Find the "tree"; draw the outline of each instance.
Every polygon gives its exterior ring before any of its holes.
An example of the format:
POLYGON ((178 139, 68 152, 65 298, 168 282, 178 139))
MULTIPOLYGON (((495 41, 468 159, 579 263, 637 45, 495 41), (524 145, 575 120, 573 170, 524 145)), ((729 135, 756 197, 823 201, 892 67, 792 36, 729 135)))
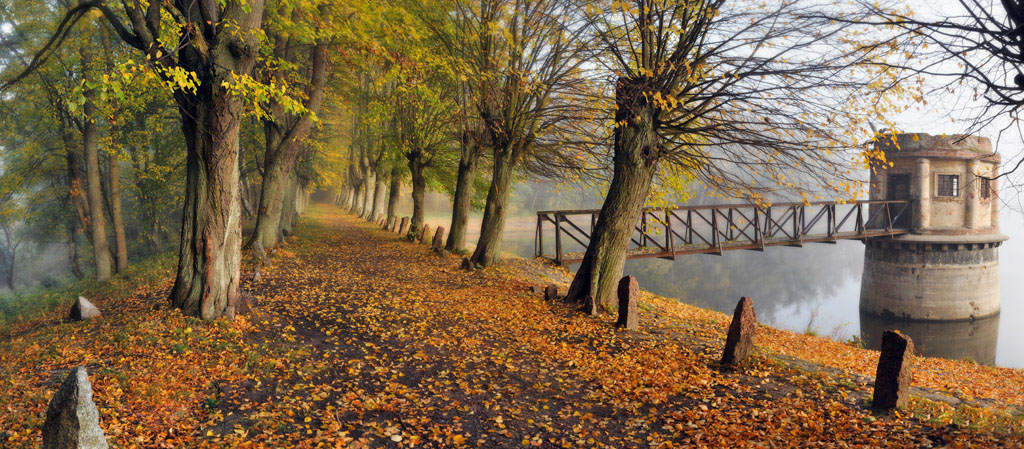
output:
POLYGON ((80 49, 80 56, 82 71, 85 80, 83 94, 84 103, 82 107, 83 115, 79 122, 81 130, 84 158, 86 170, 86 198, 90 213, 88 227, 94 251, 96 275, 96 279, 101 282, 109 279, 114 268, 107 237, 107 230, 104 206, 99 159, 99 112, 95 100, 95 89, 88 86, 96 84, 93 49, 93 43, 83 39, 80 49))
MULTIPOLYGON (((583 82, 579 68, 586 59, 587 42, 580 38, 585 29, 577 12, 583 5, 572 1, 548 0, 513 1, 486 0, 476 4, 457 2, 454 14, 470 35, 473 51, 469 60, 470 83, 475 106, 487 137, 476 142, 489 144, 492 162, 491 182, 485 205, 480 237, 471 259, 480 265, 488 266, 498 259, 507 211, 507 205, 517 166, 527 158, 536 157, 545 147, 545 135, 561 121, 573 118, 562 109, 572 104, 577 90, 583 82)), ((557 143, 551 141, 547 148, 557 150, 557 143)))
POLYGON ((121 40, 145 55, 149 64, 166 80, 179 110, 187 151, 185 197, 177 273, 170 302, 186 314, 211 319, 224 315, 239 294, 241 243, 239 187, 238 135, 246 86, 252 84, 250 74, 259 51, 258 33, 263 15, 264 0, 178 0, 167 2, 128 0, 121 2, 121 11, 116 11, 103 0, 81 1, 67 12, 50 40, 35 56, 23 72, 5 83, 4 89, 19 81, 43 64, 54 48, 61 44, 72 26, 95 10, 99 12, 121 40), (164 31, 176 32, 178 39, 164 39, 164 31))
POLYGON ((720 0, 619 0, 590 6, 585 10, 598 43, 598 62, 615 86, 607 91, 612 107, 612 178, 586 252, 566 297, 579 302, 589 298, 608 309, 613 305, 616 285, 622 273, 626 247, 657 178, 669 182, 684 175, 699 180, 723 195, 763 203, 769 193, 796 192, 805 199, 836 195, 846 199, 856 194, 858 184, 851 174, 880 156, 872 153, 850 154, 871 132, 864 127, 870 112, 884 110, 898 90, 890 73, 872 64, 877 45, 862 45, 851 31, 818 15, 820 5, 809 2, 772 2, 761 5, 730 3, 720 0), (846 167, 846 157, 855 157, 856 165, 846 167))
POLYGON ((326 80, 328 72, 328 37, 312 29, 312 20, 301 15, 319 15, 323 23, 331 23, 326 6, 310 9, 289 8, 287 2, 279 2, 275 11, 277 22, 266 30, 272 42, 273 52, 265 70, 268 83, 285 86, 292 85, 302 86, 305 101, 300 103, 288 97, 278 97, 272 98, 266 112, 261 115, 265 132, 264 172, 253 240, 261 243, 264 248, 271 248, 276 245, 281 226, 281 211, 284 200, 285 187, 301 150, 300 142, 309 135, 324 98, 326 80), (308 48, 308 56, 299 61, 299 50, 303 47, 308 48), (288 78, 303 78, 298 80, 288 78))
POLYGON ((392 105, 401 150, 406 160, 410 175, 412 188, 413 210, 409 231, 410 235, 415 235, 422 229, 424 222, 424 196, 427 190, 428 178, 427 169, 433 166, 441 153, 449 149, 451 134, 451 119, 456 111, 450 95, 443 89, 446 84, 443 74, 428 62, 403 60, 394 65, 391 75, 397 79, 392 105))

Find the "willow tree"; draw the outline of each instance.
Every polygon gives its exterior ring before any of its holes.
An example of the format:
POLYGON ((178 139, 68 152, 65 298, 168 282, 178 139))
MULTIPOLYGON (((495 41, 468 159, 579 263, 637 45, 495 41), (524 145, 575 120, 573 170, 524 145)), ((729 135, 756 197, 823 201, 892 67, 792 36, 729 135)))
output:
MULTIPOLYGON (((454 80, 454 98, 458 106, 456 115, 459 138, 459 155, 454 188, 450 189, 452 196, 452 214, 445 247, 448 251, 460 253, 465 251, 469 214, 472 207, 481 159, 491 148, 473 96, 473 88, 481 86, 477 77, 464 74, 454 80)), ((479 63, 483 62, 479 38, 486 36, 479 28, 483 16, 469 5, 455 0, 430 4, 415 2, 410 6, 416 23, 429 32, 438 54, 438 58, 458 72, 467 72, 471 68, 479 68, 479 63)))
POLYGON ((797 194, 806 200, 826 197, 850 199, 860 189, 853 173, 879 155, 852 150, 872 135, 866 120, 897 106, 889 102, 900 95, 900 87, 892 85, 894 75, 878 65, 878 42, 858 42, 856 30, 820 16, 819 4, 811 1, 779 1, 755 5, 721 0, 614 0, 586 8, 599 53, 597 60, 613 87, 607 89, 612 145, 610 159, 613 177, 582 261, 566 297, 580 302, 588 298, 607 308, 613 304, 617 282, 622 274, 627 246, 653 185, 690 177, 717 191, 719 195, 763 203, 773 194, 797 194))

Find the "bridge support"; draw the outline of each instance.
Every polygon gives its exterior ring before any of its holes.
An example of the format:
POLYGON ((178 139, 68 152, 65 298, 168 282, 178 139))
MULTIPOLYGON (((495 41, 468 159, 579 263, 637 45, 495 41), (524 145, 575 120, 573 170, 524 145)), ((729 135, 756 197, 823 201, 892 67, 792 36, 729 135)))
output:
POLYGON ((995 236, 989 241, 964 243, 965 238, 955 237, 922 239, 916 235, 905 235, 893 239, 877 238, 866 241, 860 305, 861 311, 879 316, 917 320, 967 320, 995 315, 1000 309, 998 262, 998 247, 1005 237, 995 236))

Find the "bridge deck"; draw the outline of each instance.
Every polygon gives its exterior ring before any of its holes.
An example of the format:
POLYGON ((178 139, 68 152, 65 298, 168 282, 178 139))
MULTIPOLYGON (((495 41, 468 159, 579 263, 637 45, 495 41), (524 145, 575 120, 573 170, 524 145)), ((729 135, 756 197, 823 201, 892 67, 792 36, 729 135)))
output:
MULTIPOLYGON (((822 202, 810 203, 785 203, 762 206, 743 204, 695 206, 679 206, 659 209, 651 208, 645 209, 633 232, 627 253, 627 259, 648 258, 662 258, 673 259, 677 256, 691 254, 718 254, 731 250, 763 250, 771 246, 797 246, 816 242, 833 243, 839 240, 848 240, 904 234, 909 232, 911 201, 859 201, 847 203, 822 202)), ((561 264, 580 262, 598 218, 599 210, 538 211, 534 253, 539 257, 546 257, 544 242, 545 224, 554 225, 554 260, 561 264)))

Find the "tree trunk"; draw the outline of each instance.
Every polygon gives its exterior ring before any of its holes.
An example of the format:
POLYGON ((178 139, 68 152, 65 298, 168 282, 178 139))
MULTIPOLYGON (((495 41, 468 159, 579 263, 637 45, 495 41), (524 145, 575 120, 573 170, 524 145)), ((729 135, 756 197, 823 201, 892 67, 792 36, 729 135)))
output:
MULTIPOLYGON (((105 215, 98 154, 98 133, 96 121, 96 107, 93 103, 91 90, 87 90, 84 108, 83 129, 83 146, 85 157, 87 177, 86 181, 87 185, 86 196, 91 214, 89 218, 89 230, 93 246, 95 264, 96 278, 100 282, 110 280, 113 262, 108 244, 105 215)), ((89 56, 88 51, 83 51, 83 64, 88 64, 89 56)))
POLYGON ((355 202, 353 206, 352 212, 358 215, 362 216, 362 205, 365 204, 366 188, 366 183, 364 178, 357 188, 357 193, 355 197, 355 202))
POLYGON ((196 94, 177 93, 187 151, 185 195, 177 276, 171 295, 172 304, 185 314, 212 320, 226 313, 228 306, 236 301, 239 291, 241 248, 241 218, 239 194, 238 135, 242 110, 240 100, 225 90, 220 81, 207 73, 196 94))
POLYGON ((413 212, 409 233, 416 236, 422 228, 424 223, 424 199, 426 188, 426 179, 423 172, 426 166, 418 160, 423 156, 417 156, 409 161, 409 166, 411 174, 412 186, 413 212))
POLYGON ((110 201, 110 210, 115 240, 116 254, 116 268, 118 273, 123 273, 128 267, 128 254, 122 208, 122 201, 120 189, 119 163, 117 155, 112 150, 108 156, 108 178, 110 201))
POLYGON ((7 265, 4 278, 7 286, 11 291, 15 290, 14 281, 14 262, 15 264, 14 256, 15 256, 12 252, 10 259, 6 265, 7 265))
POLYGON ((4 281, 10 290, 14 291, 14 284, 13 280, 14 276, 16 251, 16 247, 12 241, 10 228, 4 226, 1 230, 4 238, 3 246, 0 246, 0 272, 3 276, 4 281))
POLYGON ((387 214, 388 220, 397 219, 397 208, 400 197, 401 184, 400 169, 396 167, 392 169, 390 176, 390 182, 387 206, 387 214))
POLYGON ((599 307, 610 310, 614 307, 617 285, 622 275, 628 244, 647 198, 657 166, 660 138, 655 134, 653 114, 648 108, 641 109, 633 118, 628 115, 628 109, 621 106, 616 118, 616 123, 627 122, 626 126, 616 128, 614 150, 614 175, 586 251, 567 294, 566 300, 582 302, 590 295, 599 307))
POLYGON ((280 224, 279 230, 291 234, 293 230, 294 223, 297 212, 297 199, 299 191, 298 175, 293 171, 288 177, 285 187, 282 205, 280 224))
POLYGON ((88 205, 87 195, 84 193, 87 189, 87 181, 81 177, 81 168, 78 153, 72 150, 70 143, 66 154, 66 158, 68 170, 68 178, 69 200, 74 207, 78 221, 75 229, 81 229, 86 238, 88 243, 92 246, 92 235, 89 231, 89 217, 90 213, 88 205))
POLYGON ((386 187, 383 176, 378 175, 376 180, 373 197, 372 205, 372 209, 368 219, 373 221, 380 214, 383 212, 383 204, 384 194, 386 187))
POLYGON ((465 244, 469 214, 471 207, 474 185, 480 154, 475 138, 466 143, 471 147, 464 150, 459 162, 456 187, 453 202, 452 218, 448 237, 445 248, 450 252, 459 253, 465 251, 465 244))
POLYGON ((76 279, 81 279, 85 277, 81 267, 79 260, 77 237, 77 226, 74 218, 68 218, 67 231, 68 238, 67 242, 69 263, 72 273, 76 279))
POLYGON ((297 186, 296 195, 296 215, 301 216, 305 211, 308 205, 310 197, 310 193, 305 189, 301 188, 301 186, 297 186))
POLYGON ((356 190, 355 186, 346 188, 345 197, 342 203, 343 209, 347 210, 351 210, 356 190))
POLYGON ((266 250, 275 247, 278 242, 278 235, 281 228, 282 212, 284 205, 284 197, 289 175, 291 169, 290 164, 276 163, 270 163, 270 158, 265 165, 264 176, 261 188, 260 202, 257 211, 257 222, 254 230, 253 241, 258 241, 266 250))
POLYGON ((264 180, 261 187, 260 204, 257 210, 257 220, 253 240, 258 239, 266 250, 277 245, 277 235, 282 226, 282 210, 284 190, 289 181, 300 152, 300 141, 308 136, 313 124, 313 115, 319 112, 323 98, 327 67, 327 43, 320 42, 312 49, 309 84, 306 91, 309 96, 305 105, 308 112, 297 118, 288 116, 280 107, 275 112, 273 118, 264 122, 266 141, 264 180))
POLYGON ((376 176, 372 171, 368 171, 365 178, 366 179, 365 183, 364 196, 360 214, 361 218, 370 219, 369 214, 371 212, 373 205, 373 193, 370 188, 376 184, 375 180, 376 176))
POLYGON ((472 262, 485 266, 490 266, 499 260, 507 211, 507 204, 510 192, 513 168, 512 153, 509 149, 495 152, 492 180, 486 201, 479 239, 475 250, 471 258, 472 262))

